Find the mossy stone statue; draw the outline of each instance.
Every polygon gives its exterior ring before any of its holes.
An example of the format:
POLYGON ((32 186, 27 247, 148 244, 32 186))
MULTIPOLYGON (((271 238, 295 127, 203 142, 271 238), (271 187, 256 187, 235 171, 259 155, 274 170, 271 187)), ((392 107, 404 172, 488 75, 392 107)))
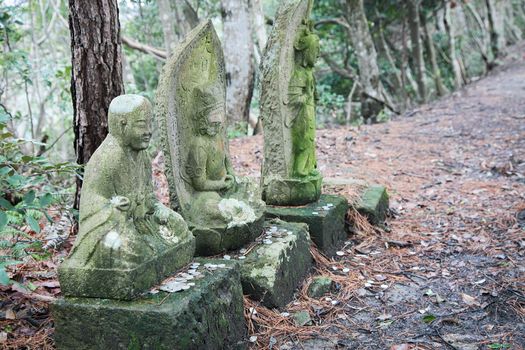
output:
POLYGON ((225 125, 226 121, 225 107, 226 85, 223 52, 213 25, 208 21, 195 28, 175 51, 166 64, 161 75, 156 98, 156 114, 160 124, 172 207, 179 211, 187 221, 196 239, 197 255, 213 255, 224 251, 238 248, 251 241, 262 232, 265 204, 260 200, 261 195, 258 187, 248 179, 239 177, 234 174, 230 161, 225 125))
POLYGON ((263 197, 267 204, 276 205, 301 205, 313 202, 320 198, 322 178, 318 170, 315 152, 315 112, 317 96, 315 88, 316 84, 313 72, 315 63, 319 55, 319 38, 313 31, 313 22, 309 20, 312 4, 312 0, 285 0, 280 5, 272 33, 265 52, 262 65, 261 112, 264 130, 264 160, 262 177, 263 197))
POLYGON ((151 103, 140 95, 121 95, 112 101, 109 108, 109 134, 94 154, 86 166, 80 204, 79 232, 71 253, 59 268, 59 278, 63 294, 67 296, 107 298, 128 300, 145 291, 191 260, 195 249, 195 240, 182 217, 177 213, 161 204, 155 197, 152 185, 151 163, 146 151, 151 137, 151 103))

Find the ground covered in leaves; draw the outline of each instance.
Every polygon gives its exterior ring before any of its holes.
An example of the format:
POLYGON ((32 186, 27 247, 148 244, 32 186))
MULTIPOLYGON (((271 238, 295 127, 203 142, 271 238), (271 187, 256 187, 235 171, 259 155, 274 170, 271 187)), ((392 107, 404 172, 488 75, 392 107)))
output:
MULTIPOLYGON (((359 189, 367 183, 379 183, 388 187, 391 198, 391 216, 383 228, 373 228, 354 212, 349 213, 349 239, 336 258, 329 260, 314 251, 316 266, 297 294, 296 300, 281 310, 269 310, 245 298, 252 348, 300 349, 525 349, 525 66, 522 47, 518 47, 520 54, 510 54, 506 63, 487 77, 441 100, 422 106, 384 124, 356 128, 342 127, 318 132, 319 166, 326 179, 325 191, 344 195, 354 201, 359 189), (306 292, 313 276, 330 276, 335 282, 334 291, 320 298, 309 298, 306 292), (299 312, 306 317, 299 325, 293 316, 299 312)), ((73 237, 45 259, 30 261, 11 272, 11 277, 21 283, 0 288, 0 344, 7 349, 29 348, 53 349, 53 323, 49 315, 49 302, 61 294, 56 278, 56 267, 71 246, 73 237)), ((234 164, 240 174, 258 176, 262 157, 262 137, 232 140, 230 147, 234 164)))

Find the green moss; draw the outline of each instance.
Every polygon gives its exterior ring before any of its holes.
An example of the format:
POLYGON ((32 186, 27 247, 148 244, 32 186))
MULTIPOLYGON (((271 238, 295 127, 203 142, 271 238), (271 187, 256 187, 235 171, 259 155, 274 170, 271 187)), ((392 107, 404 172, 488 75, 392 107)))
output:
POLYGON ((345 226, 345 219, 348 208, 348 203, 345 197, 334 195, 328 195, 322 194, 318 201, 299 207, 271 206, 267 206, 267 217, 272 218, 278 218, 285 221, 305 223, 308 225, 311 239, 316 245, 325 255, 330 256, 334 255, 338 248, 347 237, 345 226), (330 210, 324 210, 323 207, 331 206, 330 210))
POLYGON ((389 197, 385 186, 375 185, 367 188, 364 192, 356 208, 361 214, 366 216, 371 223, 375 225, 380 225, 385 221, 388 209, 389 203, 389 197))

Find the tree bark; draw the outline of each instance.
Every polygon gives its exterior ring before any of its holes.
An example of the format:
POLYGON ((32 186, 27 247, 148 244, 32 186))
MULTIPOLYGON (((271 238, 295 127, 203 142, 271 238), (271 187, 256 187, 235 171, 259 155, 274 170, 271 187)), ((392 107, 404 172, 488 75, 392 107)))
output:
POLYGON ((441 72, 438 65, 437 61, 436 52, 432 35, 425 14, 422 14, 421 19, 421 23, 424 31, 424 35, 427 48, 430 58, 432 69, 432 74, 438 96, 444 96, 447 92, 447 90, 443 83, 441 72))
POLYGON ((412 56, 415 68, 418 89, 419 101, 424 103, 427 95, 425 81, 425 68, 423 56, 423 49, 420 38, 421 37, 420 22, 420 0, 409 0, 407 4, 408 6, 408 15, 410 31, 412 56))
POLYGON ((454 76, 454 84, 456 89, 459 89, 463 84, 462 74, 461 71, 461 67, 458 56, 456 44, 456 40, 454 27, 452 19, 451 9, 451 5, 448 1, 445 6, 444 21, 445 28, 448 36, 449 56, 454 76))
POLYGON ((168 55, 169 56, 173 49, 176 45, 178 41, 175 30, 175 23, 174 14, 171 7, 170 0, 157 0, 158 7, 159 13, 159 18, 161 23, 164 39, 164 43, 165 49, 168 55))
POLYGON ((226 97, 228 119, 231 124, 242 121, 249 122, 249 108, 253 94, 254 74, 252 26, 252 21, 251 12, 249 6, 249 0, 222 0, 221 4, 223 24, 223 31, 224 35, 223 46, 225 57, 227 88, 227 99, 226 97))
MULTIPOLYGON (((120 38, 120 29, 117 0, 92 0, 87 7, 85 0, 69 0, 69 23, 71 36, 72 66, 71 90, 74 113, 75 150, 78 164, 86 164, 92 155, 105 138, 107 134, 107 113, 109 105, 113 98, 124 93, 122 73, 122 58, 120 38)), ((77 181, 77 191, 75 201, 75 208, 78 208, 80 193, 82 182, 79 177, 77 181)))
POLYGON ((378 114, 383 108, 383 104, 380 102, 382 93, 382 88, 379 76, 379 69, 377 63, 377 55, 372 38, 369 31, 367 19, 364 10, 363 0, 346 0, 346 19, 349 25, 350 37, 358 60, 359 72, 359 79, 361 87, 360 95, 362 116, 368 122, 375 122, 378 114))
POLYGON ((197 12, 190 2, 187 0, 171 0, 171 7, 174 11, 177 19, 177 32, 179 40, 183 38, 194 28, 199 24, 199 20, 197 12))
POLYGON ((495 9, 502 4, 496 4, 500 1, 495 0, 486 0, 487 13, 489 28, 491 48, 494 58, 495 59, 500 56, 502 49, 504 45, 504 31, 502 21, 499 17, 498 11, 495 9))

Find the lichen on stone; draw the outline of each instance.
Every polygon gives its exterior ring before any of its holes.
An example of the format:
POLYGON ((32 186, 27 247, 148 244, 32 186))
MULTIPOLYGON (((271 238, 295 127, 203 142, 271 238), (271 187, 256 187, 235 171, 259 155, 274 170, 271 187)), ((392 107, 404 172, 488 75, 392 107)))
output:
POLYGON ((221 214, 228 222, 227 228, 238 227, 243 226, 243 225, 254 222, 257 218, 253 209, 253 208, 244 202, 236 199, 223 199, 218 203, 218 207, 221 214))

